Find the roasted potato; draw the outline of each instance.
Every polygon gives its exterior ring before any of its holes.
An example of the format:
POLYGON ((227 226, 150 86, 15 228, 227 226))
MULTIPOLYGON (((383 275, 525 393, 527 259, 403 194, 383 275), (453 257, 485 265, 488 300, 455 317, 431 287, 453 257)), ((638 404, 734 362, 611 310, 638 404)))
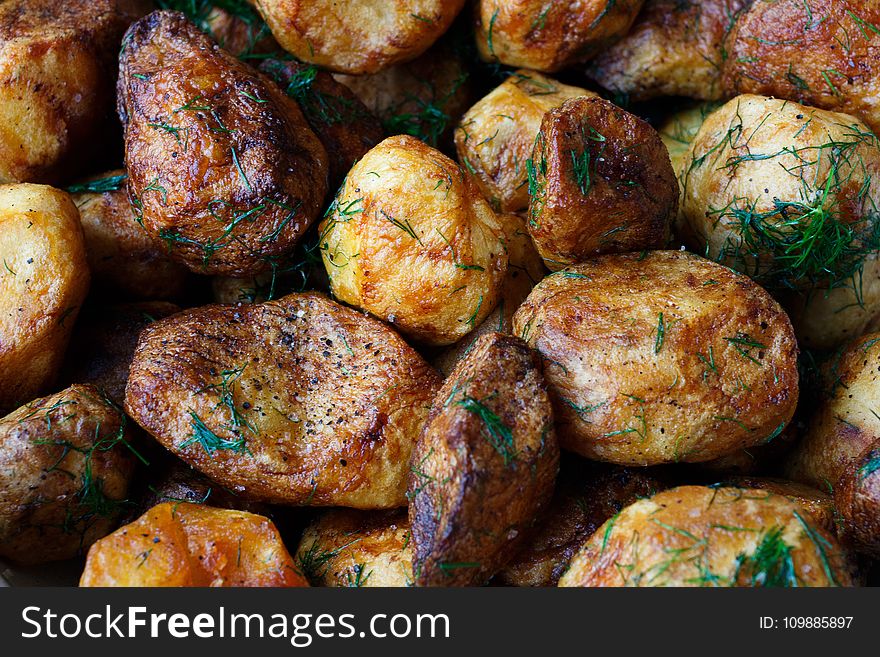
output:
POLYGON ((62 379, 71 383, 91 383, 115 403, 121 406, 124 402, 129 369, 141 331, 152 323, 180 311, 179 306, 166 302, 143 302, 114 306, 97 305, 89 306, 81 313, 73 331, 68 352, 62 370, 62 379))
POLYGON ((852 586, 853 582, 847 557, 831 534, 818 527, 802 507, 782 496, 761 490, 684 486, 659 493, 651 498, 635 502, 600 527, 573 558, 570 568, 559 581, 559 586, 702 586, 753 587, 852 586))
POLYGON ((127 501, 126 497, 135 463, 135 453, 130 443, 131 435, 123 413, 92 386, 76 385, 54 395, 33 401, 0 420, 0 556, 22 563, 33 564, 71 558, 85 551, 96 540, 111 532, 127 501))
POLYGON ((656 131, 646 122, 603 99, 582 97, 568 100, 545 114, 531 159, 528 163, 530 195, 528 230, 548 267, 553 270, 584 261, 597 254, 627 252, 664 248, 669 240, 671 224, 677 213, 679 189, 667 150, 656 131))
POLYGON ((412 551, 407 511, 403 510, 384 512, 362 512, 341 509, 328 511, 306 528, 295 556, 297 566, 315 586, 344 587, 398 587, 411 586, 413 582, 412 551))
POLYGON ((219 509, 182 502, 158 504, 138 519, 99 541, 90 548, 80 583, 81 587, 291 587, 308 586, 304 577, 298 572, 273 523, 268 518, 241 511, 219 509))
POLYGON ((643 254, 604 256, 549 276, 539 283, 514 316, 514 330, 543 356, 562 447, 592 459, 632 465, 706 461, 772 440, 792 418, 798 398, 797 343, 788 317, 771 297, 751 280, 713 262, 685 252, 662 251, 643 254))
POLYGON ((880 230, 876 226, 876 209, 880 203, 880 186, 874 182, 880 172, 880 148, 876 137, 859 119, 762 96, 744 95, 730 101, 707 118, 691 146, 681 174, 684 189, 681 234, 691 248, 751 276, 766 287, 784 289, 818 287, 833 288, 847 285, 861 268, 865 257, 880 248, 880 230))
POLYGON ((372 0, 348 0, 342 8, 334 0, 314 0, 308 3, 297 0, 255 0, 256 6, 270 27, 274 36, 283 48, 299 59, 337 72, 353 74, 375 73, 396 63, 413 59, 425 51, 445 32, 464 5, 464 0, 397 0, 391 3, 372 0))
POLYGON ((423 433, 413 454, 408 494, 410 499, 409 514, 413 546, 413 573, 415 583, 422 586, 462 586, 484 584, 510 561, 514 550, 552 496, 559 463, 559 452, 554 431, 551 404, 536 355, 519 338, 492 332, 481 337, 469 353, 454 369, 436 396, 423 433))
POLYGON ((836 534, 836 519, 834 499, 828 494, 812 486, 779 478, 742 476, 725 479, 722 484, 726 487, 732 487, 764 490, 774 494, 783 496, 802 507, 813 519, 816 525, 832 534, 836 534))
POLYGON ((54 183, 73 174, 105 149, 114 130, 112 117, 115 58, 122 35, 130 23, 146 11, 144 0, 6 0, 0 4, 0 183, 19 182, 54 183))
POLYGON ((344 506, 367 509, 393 508, 404 505, 410 456, 439 383, 436 372, 392 331, 379 322, 336 304, 318 293, 293 294, 277 301, 244 306, 212 306, 186 311, 145 328, 131 365, 125 404, 128 414, 167 448, 220 484, 257 500, 293 505, 344 506))
POLYGON ((668 117, 659 129, 660 136, 669 153, 673 170, 678 176, 683 169, 684 162, 691 145, 707 117, 721 105, 715 102, 707 102, 680 110, 668 117))
POLYGON ((394 136, 383 141, 353 167, 319 228, 321 235, 319 243, 334 297, 391 323, 404 334, 422 343, 441 346, 456 342, 480 324, 497 305, 508 266, 502 223, 461 168, 446 156, 411 136, 394 136))
POLYGON ((274 261, 288 253, 317 216, 327 190, 327 154, 294 101, 263 76, 218 47, 179 12, 155 12, 134 24, 127 32, 120 58, 118 108, 125 132, 129 196, 141 223, 154 240, 166 243, 172 258, 200 274, 249 275, 269 268, 274 261))
POLYGON ((652 495, 665 487, 662 482, 647 471, 616 466, 599 465, 577 459, 563 463, 554 496, 548 508, 511 563, 497 577, 505 584, 515 586, 545 587, 556 586, 560 577, 567 569, 572 556, 591 535, 607 520, 638 499, 652 495))
POLYGON ((880 557, 880 438, 845 469, 835 488, 834 501, 842 519, 843 531, 846 538, 854 543, 855 549, 876 558, 880 557))
POLYGON ((505 212, 520 212, 529 206, 529 195, 527 162, 532 156, 533 147, 545 113, 571 98, 596 95, 584 89, 562 84, 533 71, 521 70, 512 74, 505 81, 472 107, 462 119, 455 132, 455 141, 458 158, 495 209, 505 212))
POLYGON ((809 105, 854 115, 860 118, 874 130, 880 129, 880 97, 876 83, 880 68, 876 53, 880 43, 880 2, 873 0, 756 0, 735 22, 725 44, 727 55, 722 66, 722 86, 727 96, 745 93, 759 94, 797 101, 809 105))
POLYGON ((154 0, 156 7, 162 9, 181 11, 203 31, 211 36, 222 48, 239 57, 270 53, 279 49, 268 27, 249 0, 154 0))
POLYGON ((261 303, 270 300, 273 277, 272 273, 262 273, 254 276, 241 278, 235 277, 224 277, 220 276, 212 278, 212 294, 214 302, 222 304, 261 303))
POLYGON ((27 184, 0 185, 0 258, 3 267, 0 271, 0 411, 10 410, 44 392, 55 380, 79 309, 89 289, 89 273, 82 231, 77 210, 67 193, 47 186, 27 184))
POLYGON ((477 46, 481 57, 486 61, 550 72, 557 71, 574 63, 586 61, 628 33, 645 0, 584 0, 580 2, 547 2, 543 0, 478 0, 476 8, 476 30, 477 46))
POLYGON ((72 198, 79 211, 85 241, 88 264, 91 271, 93 288, 109 294, 119 294, 128 299, 175 299, 183 294, 188 281, 188 270, 168 257, 167 246, 154 241, 137 221, 125 189, 125 170, 115 170, 70 187, 72 198))
POLYGON ((623 39, 600 52, 587 68, 587 74, 608 90, 638 101, 651 99, 660 96, 681 96, 707 100, 722 99, 721 68, 728 56, 723 43, 739 14, 753 0, 646 0, 644 8, 632 28, 623 39))

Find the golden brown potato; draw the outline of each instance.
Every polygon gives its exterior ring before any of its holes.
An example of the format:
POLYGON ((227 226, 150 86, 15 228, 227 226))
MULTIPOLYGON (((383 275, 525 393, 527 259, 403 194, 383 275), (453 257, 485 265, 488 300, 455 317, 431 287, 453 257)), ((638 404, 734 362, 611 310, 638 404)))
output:
POLYGON ((145 0, 7 0, 0 4, 0 182, 55 182, 77 172, 104 150, 105 142, 115 129, 112 117, 115 60, 122 34, 131 22, 147 11, 145 0))
POLYGON ((129 369, 141 331, 151 323, 179 312, 180 308, 172 303, 162 302, 143 302, 114 306, 89 306, 80 314, 73 331, 62 373, 62 379, 71 383, 91 383, 115 403, 121 406, 124 402, 129 369))
POLYGON ((527 162, 530 198, 528 230, 549 269, 556 270, 600 254, 665 248, 670 236, 670 227, 678 208, 679 186, 671 166, 668 152, 656 131, 646 122, 603 99, 582 97, 568 100, 545 114, 531 160, 527 162))
POLYGON ((108 293, 117 293, 128 299, 173 299, 182 296, 188 281, 188 270, 168 257, 167 247, 151 239, 136 219, 125 190, 125 170, 115 170, 68 188, 79 211, 84 234, 88 264, 92 274, 92 286, 108 293))
POLYGON ((362 156, 383 139, 385 135, 381 122, 347 86, 335 80, 329 73, 319 70, 314 66, 291 60, 272 59, 264 60, 259 69, 271 78, 292 98, 296 100, 305 118, 328 153, 330 183, 334 189, 341 183, 351 168, 362 156))
POLYGON ((476 7, 476 31, 477 45, 480 55, 485 61, 549 72, 553 72, 577 62, 587 61, 625 35, 642 7, 644 0, 584 0, 580 2, 548 2, 544 0, 479 0, 476 7))
POLYGON ((866 257, 880 248, 880 229, 877 225, 876 209, 880 203, 880 186, 874 182, 880 172, 880 147, 874 134, 861 122, 852 117, 761 96, 743 95, 730 101, 707 118, 691 146, 681 176, 684 189, 682 208, 682 237, 695 250, 751 276, 768 288, 842 287, 850 283, 866 257))
POLYGON ((764 490, 774 494, 783 496, 802 507, 812 518, 817 526, 832 534, 836 534, 836 524, 834 499, 828 494, 814 487, 796 482, 778 478, 743 476, 724 479, 723 486, 730 487, 764 490))
POLYGON ((589 458, 627 465, 706 461, 772 440, 792 418, 798 398, 797 346, 790 321, 776 302, 751 280, 715 263, 685 252, 662 251, 643 254, 604 256, 549 276, 539 283, 514 316, 514 330, 543 356, 562 446, 589 458))
POLYGON ((273 52, 280 48, 272 37, 269 29, 249 0, 154 0, 157 8, 162 9, 181 11, 203 31, 211 36, 220 46, 234 55, 240 57, 273 52))
POLYGON ((540 130, 542 119, 546 112, 571 98, 596 95, 582 88, 565 85, 532 71, 521 70, 514 73, 503 83, 474 105, 465 115, 456 129, 455 140, 458 158, 495 209, 507 212, 518 212, 526 209, 530 205, 526 163, 532 156, 535 140, 540 130))
POLYGON ((560 577, 567 569, 572 556, 591 535, 607 520, 638 499, 652 495, 666 487, 649 472, 616 466, 609 467, 577 459, 574 463, 563 461, 556 490, 547 510, 510 565, 498 575, 501 582, 513 586, 545 587, 556 586, 560 577))
POLYGON ((559 459, 550 401, 536 355, 520 339, 495 332, 481 337, 467 356, 457 365, 436 396, 426 426, 413 454, 409 488, 409 515, 413 545, 413 571, 415 583, 422 586, 463 586, 484 584, 510 560, 514 550, 552 496, 559 459))
POLYGON ((412 551, 407 511, 403 510, 384 512, 362 512, 341 509, 327 511, 305 530, 295 557, 297 565, 314 586, 345 587, 400 587, 411 586, 413 582, 412 551))
POLYGON ((855 549, 876 558, 880 557, 880 440, 878 440, 845 469, 835 488, 834 501, 842 520, 844 535, 855 544, 855 549))
POLYGON ((353 74, 374 73, 396 63, 413 59, 425 51, 445 32, 464 5, 464 0, 397 0, 390 2, 371 0, 349 0, 341 7, 335 0, 313 0, 307 3, 296 0, 255 0, 256 6, 270 27, 274 36, 283 48, 299 59, 338 72, 353 74))
POLYGON ((428 345, 449 345, 469 333, 489 315, 498 302, 508 265, 501 222, 457 163, 411 136, 390 137, 369 152, 352 169, 319 228, 321 235, 319 244, 334 296, 393 324, 404 334, 428 345))
POLYGON ((120 56, 119 111, 125 131, 129 197, 142 224, 153 239, 166 242, 171 257, 199 273, 245 275, 268 269, 276 259, 288 253, 317 216, 327 190, 327 154, 295 103, 270 81, 223 50, 178 12, 155 12, 130 27, 120 56))
POLYGON ((130 371, 125 408, 134 419, 166 447, 218 483, 255 499, 293 505, 344 506, 367 509, 393 508, 404 505, 409 458, 439 383, 436 373, 392 331, 379 322, 337 304, 318 294, 308 292, 257 305, 211 306, 187 311, 153 324, 143 331, 130 371))
POLYGON ((659 130, 660 136, 668 151, 673 169, 677 177, 683 169, 683 165, 690 147, 706 118, 719 107, 719 103, 703 103, 677 111, 666 120, 659 130))
POLYGON ((44 391, 56 378, 79 308, 88 292, 89 272, 78 212, 67 194, 51 187, 28 184, 0 185, 0 317, 0 411, 12 409, 44 391))
POLYGON ((131 436, 123 413, 92 386, 76 385, 54 395, 33 401, 0 420, 0 556, 22 563, 32 564, 71 558, 85 551, 95 541, 111 531, 124 508, 136 455, 129 443, 131 436))
POLYGON ((181 502, 159 504, 130 524, 126 525, 94 544, 89 551, 80 587, 291 587, 308 586, 304 577, 298 572, 273 523, 268 518, 240 511, 220 509, 181 502))
POLYGON ((685 486, 666 491, 634 503, 608 521, 584 544, 559 582, 559 586, 615 586, 800 587, 853 586, 848 559, 831 534, 817 527, 812 518, 798 505, 784 497, 762 490, 685 486))
POLYGON ((252 303, 260 303, 270 300, 273 277, 272 273, 262 273, 254 276, 241 278, 235 277, 213 277, 212 282, 213 299, 216 303, 225 304, 252 303))
POLYGON ((797 101, 805 104, 854 115, 862 119, 875 130, 880 129, 880 97, 876 82, 880 69, 876 53, 880 45, 880 2, 873 0, 756 0, 736 21, 725 43, 728 55, 722 66, 722 85, 726 95, 754 93, 797 101))
POLYGON ((833 381, 829 397, 823 400, 809 424, 806 434, 789 457, 786 470, 790 478, 808 483, 828 492, 834 491, 843 472, 880 437, 880 420, 876 412, 880 405, 880 333, 871 333, 856 340, 847 347, 832 366, 833 381))
POLYGON ((683 96, 706 100, 716 100, 722 98, 721 68, 727 57, 724 40, 740 13, 752 0, 647 0, 633 27, 624 38, 600 52, 587 68, 587 74, 608 90, 635 100, 646 100, 661 96, 683 96))

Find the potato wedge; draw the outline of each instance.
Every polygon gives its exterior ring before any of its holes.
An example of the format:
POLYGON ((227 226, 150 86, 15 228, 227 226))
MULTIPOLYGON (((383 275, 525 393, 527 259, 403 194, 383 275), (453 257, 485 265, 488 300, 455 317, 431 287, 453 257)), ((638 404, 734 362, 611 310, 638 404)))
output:
POLYGON ((123 413, 92 386, 75 385, 51 396, 32 401, 0 420, 0 556, 20 563, 33 564, 71 558, 85 552, 92 543, 114 529, 116 521, 126 507, 129 484, 135 465, 135 453, 130 445, 131 433, 123 413))
POLYGON ((682 486, 634 503, 607 522, 584 544, 559 582, 559 586, 652 586, 803 587, 852 586, 853 582, 847 557, 831 534, 819 528, 800 506, 782 496, 761 490, 682 486))
POLYGON ((535 354, 518 338, 497 333, 484 334, 454 370, 436 396, 425 428, 413 454, 408 494, 410 499, 409 514, 413 545, 413 569, 415 584, 422 586, 463 586, 484 584, 510 560, 512 552, 550 500, 558 471, 559 453, 553 426, 551 405, 535 354))
POLYGON ((334 297, 391 323, 406 335, 422 343, 441 346, 456 342, 480 324, 497 305, 508 266, 502 223, 458 165, 438 151, 410 136, 396 136, 384 140, 354 166, 319 228, 321 235, 319 245, 334 297))
POLYGON ((67 193, 47 186, 27 184, 0 185, 0 330, 0 411, 10 410, 44 392, 56 379, 78 311, 89 289, 89 272, 78 212, 67 193))
POLYGON ((118 108, 125 132, 129 196, 143 226, 154 240, 167 244, 171 257, 197 272, 208 274, 246 275, 269 269, 275 260, 289 252, 317 216, 327 190, 327 154, 294 101, 263 76, 218 47, 179 12, 155 12, 134 24, 128 31, 120 57, 118 108))
POLYGON ((125 402, 128 413, 164 446, 220 484, 255 499, 290 505, 347 506, 369 510, 404 506, 410 456, 439 383, 437 374, 388 327, 312 292, 261 304, 237 306, 209 306, 184 312, 151 325, 143 332, 131 366, 125 402))
POLYGON ((706 461, 772 440, 792 418, 798 398, 797 346, 789 318, 769 295, 749 279, 715 263, 685 252, 664 251, 603 257, 544 278, 514 316, 514 330, 543 356, 562 447, 593 459, 628 465, 653 465, 665 463, 706 461))
POLYGON ((552 271, 583 261, 598 254, 628 252, 664 248, 669 240, 671 224, 677 213, 679 188, 666 148, 656 131, 646 122, 603 99, 582 97, 568 100, 545 114, 531 160, 527 162, 530 196, 528 230, 546 264, 552 271))
POLYGON ((844 536, 853 542, 856 550, 875 558, 880 557, 880 440, 877 440, 845 469, 835 488, 834 501, 842 520, 844 536))
POLYGON ((99 541, 90 549, 80 583, 81 587, 292 587, 309 586, 298 572, 273 523, 265 517, 244 512, 179 502, 158 504, 138 519, 99 541))

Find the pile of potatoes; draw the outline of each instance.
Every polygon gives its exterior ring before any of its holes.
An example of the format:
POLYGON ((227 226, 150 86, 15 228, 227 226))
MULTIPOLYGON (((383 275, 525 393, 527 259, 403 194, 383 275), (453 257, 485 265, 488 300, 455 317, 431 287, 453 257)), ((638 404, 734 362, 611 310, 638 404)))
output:
POLYGON ((589 0, 578 3, 530 0, 293 2, 288 0, 7 0, 0 5, 0 557, 9 575, 69 560, 84 586, 856 586, 878 582, 880 564, 880 238, 880 2, 840 0, 589 0))

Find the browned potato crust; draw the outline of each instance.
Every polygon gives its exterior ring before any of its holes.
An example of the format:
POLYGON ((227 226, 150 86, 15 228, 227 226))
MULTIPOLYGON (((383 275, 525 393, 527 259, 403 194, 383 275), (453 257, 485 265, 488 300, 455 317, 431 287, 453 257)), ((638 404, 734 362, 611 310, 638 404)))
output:
POLYGON ((181 311, 178 306, 165 302, 143 302, 116 306, 90 306, 80 315, 74 328, 62 374, 63 379, 72 383, 91 383, 120 407, 124 402, 129 369, 141 331, 152 323, 181 311))
POLYGON ((26 184, 0 185, 0 330, 0 411, 12 409, 44 391, 56 378, 77 313, 88 291, 89 273, 78 213, 68 194, 47 186, 26 184))
POLYGON ((847 467, 839 480, 834 492, 834 500, 841 517, 845 536, 855 544, 855 549, 876 558, 880 558, 880 439, 847 467))
POLYGON ((446 156, 411 136, 393 136, 380 143, 353 167, 319 228, 321 235, 319 244, 334 296, 391 323, 404 334, 424 343, 441 346, 456 342, 480 324, 497 305, 508 266, 502 223, 461 168, 446 156))
POLYGON ((560 577, 568 568, 570 560, 583 543, 607 520, 638 499, 652 495, 665 487, 662 483, 648 472, 617 466, 605 466, 578 460, 575 464, 563 462, 556 490, 548 508, 510 565, 498 575, 501 582, 513 586, 545 587, 556 586, 560 577))
POLYGON ((518 212, 526 209, 530 203, 526 161, 532 157, 533 148, 545 113, 568 99, 596 94, 581 88, 562 84, 533 71, 521 70, 515 72, 503 83, 478 102, 465 114, 455 132, 455 143, 459 160, 480 188, 493 207, 504 212, 518 212))
POLYGON ((154 240, 167 242, 171 257, 200 273, 245 275, 270 268, 274 260, 288 253, 317 216, 327 190, 327 153, 293 101, 263 76, 218 47, 179 12, 154 12, 128 29, 120 59, 118 107, 125 131, 129 195, 141 222, 154 240))
POLYGON ((289 587, 308 586, 304 577, 298 572, 273 523, 268 518, 248 513, 179 502, 159 504, 136 520, 96 543, 90 550, 80 583, 81 587, 289 587))
POLYGON ((76 385, 54 395, 33 401, 0 420, 0 556, 22 563, 33 564, 71 558, 85 551, 92 543, 112 530, 124 506, 135 459, 129 445, 131 435, 122 412, 91 386, 76 385))
POLYGON ((464 5, 463 0, 349 0, 341 6, 335 0, 255 0, 256 5, 270 27, 274 36, 283 48, 299 59, 338 72, 353 74, 374 73, 396 63, 413 59, 425 51, 445 32, 464 5))
POLYGON ((205 306, 156 322, 143 331, 132 363, 125 400, 128 413, 163 445, 220 484, 256 499, 285 504, 350 506, 363 509, 403 507, 410 456, 439 383, 436 373, 388 327, 315 293, 305 293, 262 304, 237 306, 205 306))
POLYGON ((484 60, 549 72, 556 71, 571 64, 588 60, 625 35, 642 7, 644 0, 583 0, 579 2, 548 2, 544 0, 478 0, 476 7, 476 34, 479 53, 484 60))
POLYGON ((764 490, 783 496, 802 507, 811 515, 817 526, 832 534, 836 533, 836 519, 834 499, 828 494, 816 488, 800 483, 778 478, 742 476, 727 479, 723 482, 724 486, 764 490))
POLYGON ((145 0, 6 0, 0 4, 0 182, 54 182, 82 170, 83 164, 102 152, 106 139, 115 128, 112 117, 115 58, 122 35, 130 22, 147 11, 145 0))
POLYGON ((880 1, 870 0, 755 0, 749 9, 738 18, 726 41, 727 56, 722 67, 722 84, 726 95, 753 93, 793 100, 814 106, 859 116, 875 130, 880 129, 880 95, 876 82, 880 69, 876 53, 880 43, 880 1))
POLYGON ((629 465, 707 461, 773 439, 792 418, 798 398, 797 346, 790 321, 775 301, 751 280, 715 263, 685 252, 660 251, 643 254, 604 256, 549 276, 539 283, 514 317, 514 330, 543 356, 562 446, 589 458, 629 465))
POLYGON ((269 29, 249 0, 162 0, 155 0, 156 8, 183 11, 200 29, 208 34, 223 48, 235 56, 239 57, 276 52, 280 48, 272 37, 269 29))
POLYGON ((510 560, 512 552, 550 500, 558 470, 559 452, 554 431, 551 405, 536 355, 520 339, 495 332, 482 336, 467 356, 457 365, 436 396, 425 429, 413 453, 408 495, 413 547, 413 569, 415 583, 422 586, 464 586, 484 584, 510 560))
POLYGON ((342 587, 400 587, 411 586, 413 582, 412 553, 408 518, 405 510, 382 512, 362 512, 341 509, 327 511, 305 530, 295 557, 297 566, 314 586, 342 587))
POLYGON ((252 303, 261 303, 268 300, 272 285, 272 273, 262 273, 254 276, 241 278, 235 277, 213 277, 212 282, 213 299, 216 303, 225 304, 252 303))
POLYGON ((645 100, 661 96, 683 96, 706 100, 716 100, 722 97, 720 79, 722 65, 728 57, 723 42, 741 11, 750 4, 752 0, 646 0, 645 6, 629 33, 621 40, 600 52, 586 70, 589 75, 607 89, 635 100, 645 100))
POLYGON ((679 189, 667 150, 656 131, 646 122, 603 99, 582 97, 568 100, 545 114, 531 159, 528 163, 530 195, 528 228, 538 250, 548 267, 554 270, 586 260, 597 254, 637 251, 663 248, 669 240, 671 222, 677 213, 679 189))
POLYGON ((853 586, 848 559, 831 534, 817 527, 800 506, 784 497, 762 490, 682 486, 634 503, 607 522, 584 544, 559 582, 559 586, 702 586, 752 587, 853 586))
MULTIPOLYGON (((93 287, 109 293, 117 293, 128 299, 172 299, 180 297, 184 292, 188 279, 187 269, 169 259, 167 246, 153 241, 137 221, 129 200, 123 181, 119 188, 104 192, 92 192, 72 193, 72 198, 79 211, 84 234, 88 264, 91 271, 93 287)), ((94 178, 89 181, 110 180, 125 175, 124 170, 115 170, 94 178)))

